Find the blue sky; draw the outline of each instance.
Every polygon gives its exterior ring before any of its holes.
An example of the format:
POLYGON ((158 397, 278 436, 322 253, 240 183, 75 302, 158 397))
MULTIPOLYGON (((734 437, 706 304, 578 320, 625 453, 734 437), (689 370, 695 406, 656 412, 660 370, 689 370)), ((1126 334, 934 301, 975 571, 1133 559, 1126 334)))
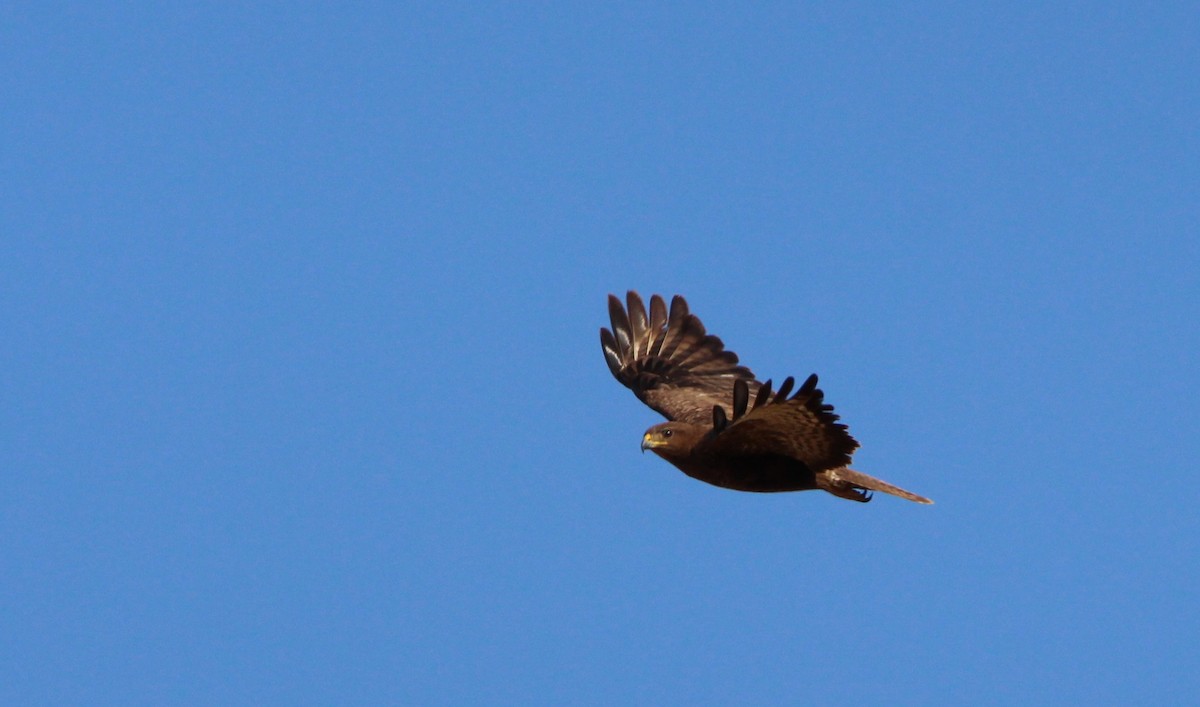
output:
POLYGON ((0 469, 0 701, 9 704, 1047 704, 1188 702, 1200 689, 1197 492, 1200 264, 1200 12, 1193 3, 799 4, 257 4, 253 7, 79 3, 0 8, 1 341, 0 469), (684 293, 695 311, 761 378, 820 373, 823 388, 862 445, 855 466, 937 500, 928 508, 881 496, 863 506, 818 493, 759 496, 707 487, 637 449, 642 431, 659 419, 610 377, 597 342, 608 292, 684 293))

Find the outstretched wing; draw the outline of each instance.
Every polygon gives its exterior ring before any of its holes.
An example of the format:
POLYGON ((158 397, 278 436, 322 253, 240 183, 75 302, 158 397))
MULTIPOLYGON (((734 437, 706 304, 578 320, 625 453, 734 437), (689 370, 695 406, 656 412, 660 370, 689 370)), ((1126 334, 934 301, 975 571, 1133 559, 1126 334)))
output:
POLYGON ((669 315, 663 298, 657 295, 651 296, 649 314, 640 296, 633 290, 627 293, 628 312, 615 295, 609 295, 609 311, 612 331, 602 327, 600 332, 602 347, 607 363, 615 378, 634 392, 640 400, 670 420, 706 424, 711 422, 713 405, 728 405, 737 380, 757 388, 758 383, 749 369, 739 365, 737 355, 726 349, 718 337, 707 334, 699 318, 690 313, 685 299, 677 295, 672 299, 669 315))
POLYGON ((696 446, 695 453, 709 453, 725 457, 742 456, 780 455, 799 460, 815 472, 843 467, 849 464, 851 455, 860 446, 847 431, 847 426, 838 422, 832 406, 824 403, 822 391, 817 386, 816 374, 810 376, 795 394, 789 397, 795 380, 787 378, 776 392, 772 393, 769 381, 758 388, 752 406, 747 410, 749 395, 745 382, 739 382, 729 399, 733 401, 733 420, 721 425, 726 418, 724 411, 710 411, 715 422, 712 434, 696 446))

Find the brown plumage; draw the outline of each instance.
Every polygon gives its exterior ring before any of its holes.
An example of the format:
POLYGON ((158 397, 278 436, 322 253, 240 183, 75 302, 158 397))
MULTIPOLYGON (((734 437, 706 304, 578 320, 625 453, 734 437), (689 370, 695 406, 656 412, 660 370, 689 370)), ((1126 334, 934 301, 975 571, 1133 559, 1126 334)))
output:
POLYGON ((817 375, 810 375, 793 395, 794 379, 787 377, 776 391, 770 381, 761 384, 720 339, 709 334, 681 296, 673 297, 669 312, 661 296, 652 295, 648 312, 639 294, 629 291, 625 307, 617 297, 609 294, 609 311, 612 329, 602 328, 600 334, 605 359, 615 378, 634 392, 640 400, 670 420, 647 429, 641 444, 694 478, 721 487, 742 491, 771 492, 822 489, 842 498, 863 502, 869 501, 874 490, 928 505, 932 501, 847 467, 858 446, 817 387, 817 375))

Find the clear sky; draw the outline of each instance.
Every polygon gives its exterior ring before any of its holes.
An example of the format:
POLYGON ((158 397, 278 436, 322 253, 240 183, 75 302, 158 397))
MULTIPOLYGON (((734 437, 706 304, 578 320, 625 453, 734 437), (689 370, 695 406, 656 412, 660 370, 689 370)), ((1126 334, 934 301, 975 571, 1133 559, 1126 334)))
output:
POLYGON ((0 471, 0 704, 1168 704, 1194 700, 1200 689, 1200 493, 1194 479, 1200 451, 1200 10, 1195 3, 599 3, 163 4, 7 3, 0 11, 0 471), (643 430, 660 419, 611 378, 598 346, 607 293, 685 294, 696 312, 761 378, 819 373, 828 398, 862 444, 855 467, 936 499, 926 507, 883 496, 859 505, 818 492, 762 496, 710 488, 638 448, 643 430))

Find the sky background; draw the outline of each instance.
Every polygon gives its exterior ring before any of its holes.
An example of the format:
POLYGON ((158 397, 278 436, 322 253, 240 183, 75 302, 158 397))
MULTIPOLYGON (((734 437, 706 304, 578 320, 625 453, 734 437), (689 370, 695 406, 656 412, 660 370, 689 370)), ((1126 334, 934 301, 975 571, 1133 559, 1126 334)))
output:
POLYGON ((7 704, 1161 704, 1191 702, 1200 690, 1200 490, 1200 390, 1200 10, 1195 3, 614 3, 264 3, 235 7, 204 3, 23 3, 0 7, 0 562, 0 702, 7 704), (609 291, 687 295, 694 311, 762 378, 819 373, 828 398, 863 445, 854 466, 937 500, 929 508, 884 496, 860 505, 817 492, 754 496, 705 486, 638 448, 643 430, 660 419, 611 378, 597 342, 609 291))

